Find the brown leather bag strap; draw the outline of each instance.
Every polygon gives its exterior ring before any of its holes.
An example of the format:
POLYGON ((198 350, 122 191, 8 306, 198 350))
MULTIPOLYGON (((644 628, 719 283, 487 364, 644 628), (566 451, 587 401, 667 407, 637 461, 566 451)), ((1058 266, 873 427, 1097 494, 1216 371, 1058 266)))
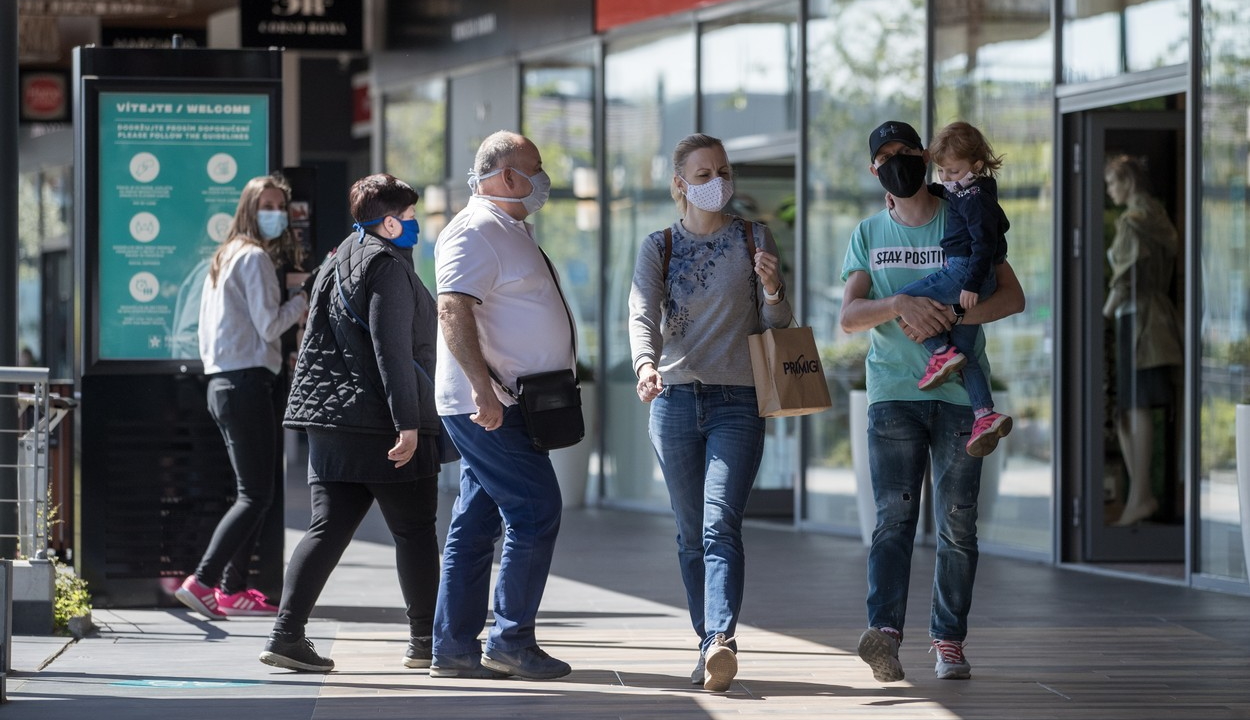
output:
POLYGON ((748 246, 749 253, 748 258, 751 263, 754 264, 754 256, 757 250, 754 240, 754 236, 753 232, 754 222, 744 219, 745 227, 745 235, 748 246))
POLYGON ((672 231, 671 227, 666 227, 664 231, 663 271, 662 278, 666 282, 672 251, 672 231))

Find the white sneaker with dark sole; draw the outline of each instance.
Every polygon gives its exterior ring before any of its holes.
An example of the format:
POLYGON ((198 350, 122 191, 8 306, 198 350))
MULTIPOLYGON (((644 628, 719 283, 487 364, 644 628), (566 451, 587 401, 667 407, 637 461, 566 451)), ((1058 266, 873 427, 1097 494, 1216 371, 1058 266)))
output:
POLYGON ((880 682, 894 682, 903 680, 905 675, 898 654, 900 640, 892 634, 882 629, 869 628, 861 636, 858 643, 858 655, 872 670, 875 679, 880 682))

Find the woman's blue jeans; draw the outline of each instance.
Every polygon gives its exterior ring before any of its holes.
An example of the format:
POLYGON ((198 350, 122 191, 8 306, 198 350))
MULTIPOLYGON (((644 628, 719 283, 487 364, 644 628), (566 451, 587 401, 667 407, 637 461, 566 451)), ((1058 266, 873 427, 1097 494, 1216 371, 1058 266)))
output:
POLYGON ((964 449, 974 419, 969 407, 937 401, 876 402, 869 407, 868 450, 877 518, 868 559, 868 626, 904 629, 912 556, 926 466, 931 455, 933 471, 933 502, 937 534, 936 564, 933 583, 930 634, 934 639, 963 641, 967 633, 967 622, 979 553, 976 526, 982 459, 968 455, 964 449))
POLYGON ((692 623, 704 651, 718 633, 733 637, 743 597, 745 562, 741 531, 745 507, 762 457, 766 421, 759 416, 754 386, 706 385, 697 382, 666 387, 652 403, 648 430, 667 485, 677 524, 678 557, 692 623))
MULTIPOLYGON (((924 340, 924 346, 932 354, 948 344, 954 345, 968 360, 961 372, 973 409, 993 408, 993 400, 987 375, 979 363, 976 347, 980 326, 961 324, 951 328, 948 333, 936 335, 924 340)), ((969 267, 970 257, 949 257, 942 269, 904 286, 897 294, 929 298, 945 304, 958 304, 961 290, 970 276, 969 267)), ((985 299, 996 290, 996 276, 993 269, 978 291, 979 298, 985 299)))

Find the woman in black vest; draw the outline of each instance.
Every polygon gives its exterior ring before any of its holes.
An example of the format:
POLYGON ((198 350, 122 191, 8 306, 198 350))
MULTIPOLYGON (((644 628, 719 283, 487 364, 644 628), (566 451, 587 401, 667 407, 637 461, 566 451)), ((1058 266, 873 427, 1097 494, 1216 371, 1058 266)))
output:
POLYGON ((435 300, 414 273, 412 253, 420 231, 414 216, 418 193, 407 184, 385 173, 359 179, 350 191, 350 210, 357 221, 353 232, 322 265, 313 284, 309 322, 296 364, 284 425, 308 433, 312 517, 308 531, 292 553, 276 622, 259 660, 267 664, 298 671, 329 672, 334 662, 317 654, 304 629, 318 596, 375 499, 395 540, 397 569, 410 627, 410 640, 403 665, 414 668, 430 665, 432 625, 439 572, 438 546, 435 529, 441 424, 435 408, 433 390, 437 317, 435 300))

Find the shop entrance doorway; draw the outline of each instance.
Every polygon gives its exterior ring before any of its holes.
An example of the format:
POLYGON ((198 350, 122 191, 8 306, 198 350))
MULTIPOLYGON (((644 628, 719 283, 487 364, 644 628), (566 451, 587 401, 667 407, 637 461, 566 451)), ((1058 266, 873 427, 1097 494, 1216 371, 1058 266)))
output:
POLYGON ((1146 103, 1076 112, 1064 118, 1072 166, 1065 200, 1068 247, 1063 287, 1067 306, 1064 396, 1079 418, 1065 438, 1073 471, 1063 484, 1072 511, 1068 555, 1086 563, 1115 563, 1122 570, 1178 579, 1184 578, 1186 506, 1186 484, 1183 459, 1184 418, 1184 313, 1186 196, 1185 187, 1185 115, 1176 96, 1146 103))

